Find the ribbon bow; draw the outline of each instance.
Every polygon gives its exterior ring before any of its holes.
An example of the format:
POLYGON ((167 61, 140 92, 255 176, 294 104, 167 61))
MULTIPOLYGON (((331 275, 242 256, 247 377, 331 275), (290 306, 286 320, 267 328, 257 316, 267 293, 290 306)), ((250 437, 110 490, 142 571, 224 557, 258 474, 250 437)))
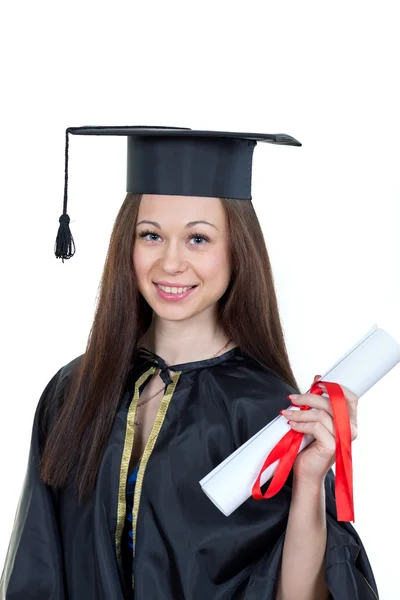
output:
MULTIPOLYGON (((353 480, 351 438, 351 430, 346 399, 340 384, 319 380, 311 386, 310 393, 321 395, 325 392, 318 385, 323 383, 326 388, 331 403, 336 437, 336 467, 335 490, 337 513, 338 521, 354 521, 353 480)), ((267 457, 252 488, 252 497, 257 500, 271 497, 278 493, 284 484, 296 459, 302 441, 305 434, 290 429, 274 447, 267 457), (261 492, 261 476, 266 469, 279 459, 278 464, 267 491, 263 496, 261 492)), ((310 410, 310 406, 300 406, 300 410, 310 410)))

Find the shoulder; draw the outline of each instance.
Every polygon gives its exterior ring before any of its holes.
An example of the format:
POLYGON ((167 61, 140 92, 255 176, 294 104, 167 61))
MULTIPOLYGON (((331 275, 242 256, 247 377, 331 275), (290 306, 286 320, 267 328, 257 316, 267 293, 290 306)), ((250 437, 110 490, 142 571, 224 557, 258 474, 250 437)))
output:
POLYGON ((248 401, 258 402, 262 402, 270 397, 271 399, 277 395, 282 395, 286 396, 293 393, 299 393, 290 384, 286 382, 278 372, 266 365, 262 364, 252 357, 241 351, 239 351, 229 359, 212 367, 211 374, 212 378, 215 378, 216 382, 229 389, 231 401, 239 400, 246 397, 248 401))
POLYGON ((59 392, 63 391, 67 387, 80 364, 84 355, 82 354, 75 358, 65 365, 58 370, 53 376, 48 383, 43 393, 44 397, 47 398, 50 392, 59 392))
POLYGON ((60 368, 50 379, 42 392, 36 407, 34 419, 35 425, 40 429, 42 433, 46 433, 50 424, 54 421, 57 412, 61 406, 67 390, 71 381, 76 368, 78 367, 83 357, 83 354, 75 358, 65 365, 60 368))
POLYGON ((223 404, 235 436, 238 446, 243 443, 268 423, 279 415, 279 411, 289 406, 290 402, 287 398, 288 394, 296 393, 295 389, 288 383, 282 379, 278 373, 244 353, 240 353, 227 361, 213 367, 211 384, 215 383, 215 401, 223 404))

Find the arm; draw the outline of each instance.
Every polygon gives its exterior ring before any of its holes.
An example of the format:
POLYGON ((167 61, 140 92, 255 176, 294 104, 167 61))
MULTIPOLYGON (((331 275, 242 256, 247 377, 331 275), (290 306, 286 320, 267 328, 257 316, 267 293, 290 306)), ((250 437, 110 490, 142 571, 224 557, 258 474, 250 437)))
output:
POLYGON ((327 535, 325 501, 325 490, 323 482, 314 486, 306 486, 294 478, 292 497, 282 556, 282 562, 278 585, 277 600, 328 600, 329 594, 325 579, 325 554, 327 535))
POLYGON ((37 598, 44 600, 65 600, 63 577, 62 553, 57 516, 57 500, 55 491, 44 483, 40 478, 39 471, 40 450, 43 443, 41 432, 41 417, 44 406, 55 394, 60 378, 61 369, 47 385, 39 401, 34 417, 27 469, 15 516, 13 528, 0 583, 0 600, 26 600, 37 598))
MULTIPOLYGON (((293 469, 294 476, 293 493, 288 526, 289 545, 283 553, 284 561, 279 579, 279 600, 289 600, 293 598, 308 600, 327 599, 332 588, 328 572, 330 567, 325 559, 330 556, 326 549, 331 546, 327 530, 327 517, 324 508, 326 504, 325 493, 325 479, 336 458, 335 428, 331 402, 318 394, 289 395, 301 406, 307 404, 316 409, 303 411, 283 410, 282 414, 287 417, 294 431, 313 435, 315 440, 297 456, 293 469), (295 568, 295 573, 300 574, 301 570, 298 565, 296 569, 296 553, 299 562, 304 563, 304 571, 298 582, 298 587, 293 581, 294 577, 288 568, 295 568), (314 512, 307 506, 310 501, 314 512)), ((350 444, 357 436, 357 419, 358 397, 345 386, 341 386, 346 401, 349 418, 349 440, 350 444)), ((375 596, 375 590, 370 586, 366 591, 369 597, 371 591, 375 596)))
MULTIPOLYGON (((331 600, 375 600, 379 597, 373 572, 361 539, 350 522, 338 521, 335 494, 335 476, 331 467, 326 474, 327 466, 334 462, 334 439, 332 450, 315 453, 316 441, 300 452, 286 482, 278 493, 269 499, 257 501, 250 497, 239 510, 243 519, 248 519, 252 532, 249 538, 253 555, 258 551, 258 557, 254 562, 248 578, 241 585, 245 600, 287 600, 278 596, 278 585, 286 569, 289 577, 289 565, 295 569, 294 579, 298 577, 298 571, 307 559, 308 569, 312 567, 309 551, 315 558, 320 551, 324 564, 324 575, 331 600), (301 531, 302 550, 296 561, 289 558, 295 552, 291 532, 301 531), (320 528, 325 529, 326 542, 319 550, 316 531, 320 528), (323 482, 319 505, 316 489, 323 482), (310 537, 312 527, 314 531, 314 543, 310 537), (304 529, 308 538, 302 539, 304 529), (313 457, 302 460, 312 453, 313 457), (313 503, 315 512, 310 508, 313 503), (323 502, 322 515, 320 507, 323 502), (310 523, 306 527, 305 520, 310 523)), ((230 415, 235 442, 238 448, 260 430, 260 425, 271 421, 281 409, 287 407, 287 394, 297 391, 269 373, 267 377, 251 370, 251 394, 238 401, 226 404, 226 409, 230 415)), ((296 411, 298 427, 292 423, 292 429, 321 437, 322 428, 318 431, 313 430, 314 423, 309 422, 313 411, 296 411), (307 417, 308 422, 300 423, 307 417)), ((303 403, 319 408, 320 396, 303 397, 303 403)), ((288 414, 287 419, 293 421, 293 416, 288 414)), ((301 402, 301 398, 295 401, 298 406, 301 402)), ((327 429, 324 435, 332 436, 327 429)), ((238 595, 231 600, 242 598, 238 595)), ((296 600, 301 599, 296 592, 296 600)), ((299 537, 293 535, 293 541, 299 537)))

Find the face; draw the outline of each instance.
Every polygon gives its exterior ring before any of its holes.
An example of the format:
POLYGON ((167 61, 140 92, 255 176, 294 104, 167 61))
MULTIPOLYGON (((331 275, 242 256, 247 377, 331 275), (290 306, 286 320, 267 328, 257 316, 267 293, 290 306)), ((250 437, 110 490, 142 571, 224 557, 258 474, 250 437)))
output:
POLYGON ((230 269, 228 253, 228 235, 225 211, 219 198, 144 194, 141 201, 136 226, 133 261, 140 293, 159 317, 168 320, 184 320, 206 311, 213 312, 219 299, 224 293, 230 281, 230 269), (196 286, 188 291, 180 289, 189 286, 196 286))

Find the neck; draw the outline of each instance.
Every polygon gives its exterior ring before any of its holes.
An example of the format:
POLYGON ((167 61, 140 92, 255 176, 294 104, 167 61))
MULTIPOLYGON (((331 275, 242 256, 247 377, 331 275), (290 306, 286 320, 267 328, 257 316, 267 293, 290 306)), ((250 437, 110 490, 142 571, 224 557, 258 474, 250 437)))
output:
MULTIPOLYGON (((159 317, 154 313, 151 325, 143 337, 139 344, 163 358, 167 364, 171 365, 208 359, 220 351, 227 342, 228 338, 217 322, 216 318, 211 318, 207 310, 193 318, 180 321, 165 320, 159 317)), ((223 351, 224 353, 233 348, 235 345, 232 340, 223 351)))

